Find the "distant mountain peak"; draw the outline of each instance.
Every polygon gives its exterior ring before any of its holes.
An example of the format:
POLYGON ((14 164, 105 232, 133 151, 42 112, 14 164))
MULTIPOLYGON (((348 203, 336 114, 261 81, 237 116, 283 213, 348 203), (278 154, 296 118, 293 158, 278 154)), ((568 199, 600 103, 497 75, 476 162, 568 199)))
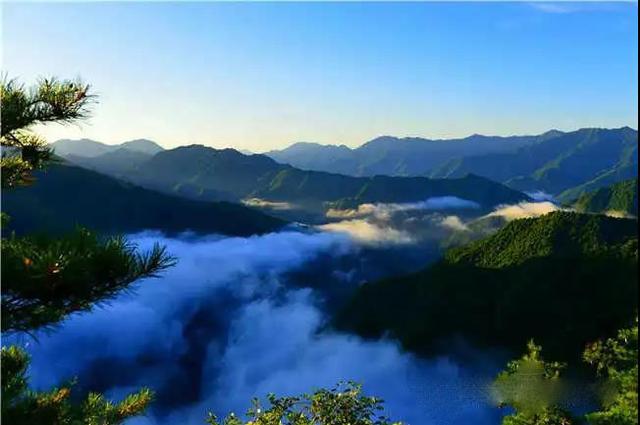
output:
POLYGON ((637 129, 635 129, 629 126, 623 126, 625 127, 621 127, 620 130, 621 131, 625 133, 634 134, 632 135, 637 135, 637 129))
POLYGON ((315 142, 309 142, 299 141, 301 142, 296 142, 284 149, 290 151, 302 150, 313 149, 321 149, 325 150, 334 149, 341 149, 350 150, 352 149, 343 144, 339 145, 333 144, 323 144, 315 142))
POLYGON ((147 139, 138 139, 127 141, 121 144, 111 145, 89 139, 84 138, 82 139, 61 139, 49 145, 54 149, 56 154, 64 157, 71 156, 90 158, 95 157, 121 149, 125 149, 133 152, 154 155, 164 149, 156 143, 147 139))
POLYGON ((541 134, 544 135, 560 135, 564 134, 564 132, 560 130, 556 129, 551 129, 541 134))
POLYGON ((361 146, 356 149, 364 151, 374 148, 373 149, 380 147, 391 147, 399 144, 407 140, 406 138, 404 139, 398 137, 386 135, 382 135, 375 138, 361 145, 361 146))
POLYGON ((275 165, 278 163, 268 156, 261 154, 245 154, 233 148, 225 148, 219 149, 199 144, 190 144, 192 145, 182 146, 161 152, 157 157, 172 157, 174 153, 179 154, 184 158, 203 158, 220 163, 226 163, 230 164, 239 163, 260 165, 271 164, 275 165))
POLYGON ((103 154, 115 149, 114 145, 108 145, 94 140, 83 138, 85 139, 61 139, 49 145, 54 149, 55 154, 63 157, 73 155, 83 157, 95 157, 103 154))
POLYGON ((319 143, 314 142, 298 141, 299 142, 295 142, 290 145, 289 148, 298 147, 320 146, 326 146, 319 143))
POLYGON ((121 147, 133 151, 145 153, 152 155, 164 150, 162 147, 155 142, 147 139, 135 139, 130 141, 125 142, 119 145, 121 147))

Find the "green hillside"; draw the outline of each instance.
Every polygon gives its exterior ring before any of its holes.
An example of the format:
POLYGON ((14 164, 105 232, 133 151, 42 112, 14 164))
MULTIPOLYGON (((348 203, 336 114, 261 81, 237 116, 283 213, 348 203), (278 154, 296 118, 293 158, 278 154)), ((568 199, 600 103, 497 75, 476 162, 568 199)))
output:
POLYGON ((608 187, 604 187, 582 195, 578 199, 574 204, 575 209, 582 212, 587 212, 600 213, 610 211, 620 212, 637 216, 638 212, 638 179, 632 179, 620 182, 608 187))
POLYGON ((328 202, 345 201, 358 202, 408 202, 419 201, 434 196, 455 196, 475 201, 487 209, 499 204, 529 200, 525 194, 478 176, 467 176, 457 179, 430 179, 423 177, 393 177, 387 176, 357 177, 313 171, 306 171, 278 163, 265 155, 244 155, 232 149, 219 150, 197 145, 162 151, 138 166, 136 171, 127 176, 130 180, 145 187, 198 199, 222 199, 236 201, 248 198, 257 198, 301 204, 315 204, 320 206, 328 202))
POLYGON ((638 136, 637 131, 628 127, 617 129, 584 129, 541 140, 510 153, 499 153, 453 159, 431 173, 431 177, 455 177, 473 173, 504 183, 518 190, 541 190, 567 198, 567 191, 577 197, 583 192, 612 184, 618 181, 636 177, 638 172, 637 154, 638 144, 638 136))
POLYGON ((324 171, 356 176, 370 176, 381 175, 402 176, 461 177, 470 173, 484 176, 493 180, 508 183, 519 190, 544 190, 558 195, 566 191, 581 193, 633 177, 637 172, 637 131, 627 127, 618 129, 605 129, 587 128, 565 133, 553 130, 534 136, 514 136, 504 137, 473 135, 463 139, 433 140, 417 138, 378 137, 353 150, 345 146, 323 145, 312 143, 296 143, 282 150, 267 152, 268 156, 280 162, 305 170, 324 171))
POLYGON ((124 148, 119 148, 94 157, 75 156, 77 155, 70 154, 64 158, 73 164, 108 175, 119 178, 125 177, 134 170, 141 164, 147 161, 151 156, 150 154, 143 152, 131 150, 124 148))
POLYGON ((62 164, 56 164, 37 174, 36 184, 3 192, 2 201, 2 211, 12 217, 7 229, 22 233, 44 231, 61 233, 70 230, 79 224, 90 229, 106 233, 118 233, 133 232, 148 229, 156 229, 171 233, 189 230, 200 233, 219 233, 231 235, 246 235, 268 232, 282 226, 283 222, 260 212, 235 204, 225 203, 200 202, 164 194, 141 188, 83 168, 62 164))
POLYGON ((448 251, 441 261, 419 273, 363 285, 338 316, 335 322, 339 327, 355 331, 363 336, 376 338, 388 333, 400 340, 405 348, 419 352, 433 350, 438 339, 460 334, 476 343, 505 346, 517 350, 532 337, 556 358, 577 357, 586 343, 613 332, 633 318, 637 308, 637 220, 563 212, 556 212, 537 218, 516 220, 488 238, 448 251))

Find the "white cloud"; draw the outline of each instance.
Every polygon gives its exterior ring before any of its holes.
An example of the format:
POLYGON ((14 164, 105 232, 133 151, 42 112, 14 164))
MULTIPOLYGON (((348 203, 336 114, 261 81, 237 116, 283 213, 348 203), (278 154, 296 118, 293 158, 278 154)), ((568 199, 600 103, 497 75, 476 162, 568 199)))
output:
POLYGON ((386 244, 406 244, 414 242, 412 238, 407 232, 397 230, 387 225, 374 223, 361 219, 352 219, 318 226, 318 228, 325 231, 343 233, 347 234, 355 240, 362 243, 371 245, 386 244))
POLYGON ((441 226, 452 230, 459 231, 467 231, 471 230, 468 227, 458 216, 451 215, 443 218, 440 222, 441 226))
POLYGON ((560 208, 554 203, 546 201, 547 202, 523 202, 512 205, 499 206, 498 208, 488 215, 490 217, 495 216, 502 217, 509 221, 521 218, 537 217, 551 212, 560 210, 560 208))
POLYGON ((535 201, 537 202, 546 201, 555 202, 555 200, 554 196, 546 192, 539 190, 538 191, 526 192, 524 193, 527 195, 535 201))
POLYGON ((361 204, 355 209, 336 209, 330 208, 326 213, 326 218, 339 218, 343 219, 352 218, 356 218, 368 216, 375 214, 377 207, 377 205, 369 203, 361 204))
POLYGON ((444 196, 440 197, 432 197, 422 201, 406 203, 379 203, 373 204, 369 203, 361 204, 355 209, 346 209, 342 210, 336 209, 329 209, 325 215, 329 218, 356 218, 370 216, 374 216, 381 219, 389 219, 393 213, 407 211, 440 211, 452 209, 477 209, 481 206, 476 202, 452 196, 444 196))
POLYGON ((624 211, 612 210, 608 210, 604 212, 604 214, 610 217, 619 218, 635 218, 635 216, 624 211))
POLYGON ((259 208, 265 208, 277 210, 289 210, 294 208, 293 204, 286 202, 279 202, 266 200, 258 198, 252 198, 248 199, 242 200, 242 203, 247 206, 259 208))
POLYGON ((178 257, 178 264, 159 279, 142 283, 136 293, 120 295, 108 305, 87 314, 74 315, 53 332, 39 335, 39 341, 27 347, 33 358, 29 376, 36 387, 47 388, 75 375, 81 384, 91 384, 91 377, 105 383, 107 395, 116 399, 136 388, 150 385, 159 396, 171 397, 171 405, 155 402, 147 415, 128 421, 133 425, 202 424, 207 412, 243 414, 254 396, 263 397, 271 391, 281 395, 292 395, 331 385, 342 379, 354 380, 363 384, 366 393, 384 398, 389 417, 416 425, 488 424, 495 423, 496 410, 490 403, 486 389, 500 365, 484 358, 473 366, 468 363, 464 366, 447 357, 423 360, 402 351, 391 340, 364 341, 356 336, 319 331, 329 319, 318 306, 319 291, 286 284, 284 274, 299 267, 312 267, 313 259, 328 255, 336 259, 359 250, 348 239, 337 234, 283 232, 251 238, 164 238, 154 232, 132 238, 143 250, 157 241, 178 257), (186 401, 177 399, 192 391, 195 399, 186 401))

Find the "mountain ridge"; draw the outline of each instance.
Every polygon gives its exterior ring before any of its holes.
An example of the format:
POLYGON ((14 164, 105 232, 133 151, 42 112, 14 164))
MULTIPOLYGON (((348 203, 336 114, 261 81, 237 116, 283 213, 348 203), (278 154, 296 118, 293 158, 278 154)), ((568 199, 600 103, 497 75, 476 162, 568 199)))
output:
POLYGON ((585 193, 578 198, 573 205, 575 209, 582 212, 601 213, 614 213, 628 214, 638 216, 638 178, 619 182, 611 186, 606 187, 602 187, 592 192, 585 193))
POLYGON ((528 191, 543 190, 556 196, 564 202, 583 193, 632 177, 637 174, 637 130, 625 126, 612 129, 594 127, 565 132, 553 129, 535 136, 487 136, 476 134, 460 139, 430 139, 407 137, 380 136, 356 148, 339 149, 334 146, 313 144, 293 145, 285 149, 265 153, 278 161, 307 170, 334 172, 356 176, 369 176, 381 174, 403 176, 423 175, 435 178, 459 177, 471 173, 484 176, 519 190, 528 191))
POLYGON ((119 144, 112 145, 85 138, 86 139, 60 139, 48 145, 54 150, 55 154, 62 157, 72 156, 79 157, 89 157, 91 158, 120 149, 126 149, 130 151, 144 153, 150 155, 157 153, 165 149, 154 141, 147 139, 135 139, 123 142, 119 144))
POLYGON ((325 145, 313 143, 295 143, 284 149, 271 151, 264 153, 280 162, 289 164, 304 170, 333 172, 355 176, 371 176, 380 174, 404 176, 425 175, 429 168, 453 156, 464 155, 480 151, 508 151, 534 141, 537 136, 489 136, 473 135, 462 138, 446 139, 432 139, 417 137, 400 137, 384 135, 370 140, 355 148, 351 148, 344 145, 325 145))
POLYGON ((587 128, 568 133, 524 147, 513 153, 492 154, 454 159, 429 175, 433 177, 453 177, 471 172, 502 182, 518 190, 542 190, 556 195, 562 200, 578 196, 586 191, 637 175, 637 150, 638 136, 636 131, 628 127, 615 129, 587 128))
POLYGON ((332 173, 301 170, 291 166, 280 164, 268 156, 257 154, 248 156, 232 149, 219 150, 199 145, 191 145, 161 152, 138 167, 129 177, 133 182, 165 191, 174 191, 177 185, 188 184, 193 190, 196 197, 207 191, 223 195, 227 200, 239 201, 248 198, 261 198, 272 201, 324 203, 350 199, 360 202, 409 202, 423 200, 431 196, 456 196, 475 201, 485 207, 492 207, 499 204, 529 200, 528 196, 497 183, 475 176, 467 176, 457 179, 440 180, 423 177, 398 177, 390 176, 356 177, 332 173))
POLYGON ((16 188, 3 194, 2 211, 11 217, 7 229, 20 234, 45 231, 61 233, 71 230, 78 224, 103 233, 125 233, 146 230, 160 230, 170 234, 191 231, 197 233, 216 233, 243 236, 274 231, 283 226, 285 222, 253 209, 241 205, 221 202, 216 203, 196 201, 152 191, 84 168, 59 162, 36 174, 37 181, 35 185, 16 188))
POLYGON ((152 156, 121 149, 92 158, 66 157, 78 165, 108 174, 146 188, 198 200, 239 202, 254 198, 295 204, 316 214, 323 215, 329 203, 355 204, 369 202, 409 202, 420 201, 433 196, 456 196, 478 202, 485 210, 500 204, 520 202, 530 200, 528 196, 498 183, 472 176, 466 176, 455 179, 431 179, 423 176, 409 177, 387 176, 357 177, 325 172, 302 170, 287 164, 282 164, 263 154, 246 155, 232 148, 216 149, 198 143, 161 151, 152 156))

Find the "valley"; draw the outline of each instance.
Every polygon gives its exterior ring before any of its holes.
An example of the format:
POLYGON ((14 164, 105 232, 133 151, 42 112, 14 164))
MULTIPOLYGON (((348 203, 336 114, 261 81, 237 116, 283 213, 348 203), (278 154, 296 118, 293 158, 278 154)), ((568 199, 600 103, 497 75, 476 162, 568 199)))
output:
MULTIPOLYGON (((367 389, 384 398, 388 413, 408 423, 456 424, 472 420, 479 424, 495 424, 503 415, 491 393, 492 382, 502 365, 534 338, 551 358, 575 363, 588 342, 606 337, 632 321, 637 309, 637 181, 627 181, 586 194, 568 205, 516 190, 477 176, 436 180, 420 177, 355 177, 299 170, 262 156, 196 146, 143 153, 132 144, 106 149, 90 144, 92 151, 84 155, 66 141, 61 151, 66 159, 35 176, 38 184, 14 190, 3 199, 3 210, 18 218, 6 228, 21 233, 70 231, 78 221, 101 233, 126 233, 134 245, 145 248, 160 240, 178 260, 178 266, 152 286, 142 285, 134 293, 120 296, 104 309, 66 321, 57 333, 39 335, 44 347, 31 349, 37 386, 49 387, 80 365, 83 388, 118 395, 131 381, 152 382, 161 402, 150 410, 150 423, 196 422, 205 406, 221 411, 236 411, 260 388, 285 393, 326 386, 343 379, 366 383, 367 389), (44 374, 48 359, 81 342, 114 347, 98 357, 74 353, 44 374), (248 359, 253 350, 265 350, 265 361, 248 359), (190 382, 190 392, 177 391, 180 382, 190 382), (110 200, 100 207, 95 192, 110 200), (137 316, 135 326, 125 325, 133 313, 137 316), (329 372, 319 376, 313 372, 320 366, 329 372), (223 390, 233 389, 228 397, 216 395, 223 390), (128 327, 124 340, 120 327, 128 327)), ((596 395, 587 391, 581 397, 591 400, 596 395)))
POLYGON ((152 1, 0 2, 2 69, 0 76, 0 388, 0 423, 15 425, 638 425, 638 2, 564 2, 152 1))

